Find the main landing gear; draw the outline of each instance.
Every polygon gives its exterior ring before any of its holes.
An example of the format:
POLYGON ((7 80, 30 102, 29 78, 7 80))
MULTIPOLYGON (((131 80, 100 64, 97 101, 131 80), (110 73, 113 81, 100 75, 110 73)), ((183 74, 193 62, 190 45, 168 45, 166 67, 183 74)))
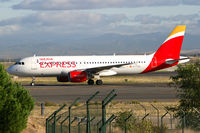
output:
POLYGON ((87 83, 89 84, 87 85, 94 85, 94 80, 90 79, 89 79, 87 83))
MULTIPOLYGON (((103 81, 99 79, 97 80, 96 81, 96 85, 102 85, 103 83, 103 81)), ((88 85, 94 85, 94 80, 90 79, 88 81, 88 85)))
POLYGON ((100 80, 96 80, 96 85, 102 85, 103 83, 103 81, 99 79, 100 80))
POLYGON ((32 77, 32 82, 30 84, 31 86, 35 86, 35 77, 32 77))

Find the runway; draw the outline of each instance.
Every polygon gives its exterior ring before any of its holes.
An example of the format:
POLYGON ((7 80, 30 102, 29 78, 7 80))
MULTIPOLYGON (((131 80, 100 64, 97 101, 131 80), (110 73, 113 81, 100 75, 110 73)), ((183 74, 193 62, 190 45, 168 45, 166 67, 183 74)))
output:
POLYGON ((100 91, 99 95, 96 98, 96 100, 100 100, 104 99, 107 94, 114 88, 117 95, 118 96, 114 99, 117 100, 133 100, 150 102, 153 101, 175 101, 176 99, 176 92, 174 88, 170 88, 167 84, 107 84, 100 86, 95 85, 91 86, 86 85, 86 84, 58 85, 48 85, 42 84, 44 85, 33 86, 35 87, 29 86, 25 86, 30 92, 30 93, 36 101, 37 102, 46 102, 46 101, 55 103, 59 103, 70 102, 74 100, 78 97, 80 97, 82 102, 86 101, 89 97, 97 91, 100 91))
MULTIPOLYGON (((96 98, 96 100, 100 100, 104 99, 109 92, 114 89, 117 95, 114 100, 121 100, 119 101, 128 100, 133 100, 149 102, 154 101, 165 101, 169 102, 172 101, 176 101, 176 92, 175 88, 171 87, 166 83, 125 83, 105 84, 101 86, 95 85, 90 86, 84 83, 81 84, 38 84, 35 86, 24 85, 25 88, 30 91, 31 96, 32 95, 36 102, 46 102, 46 101, 54 103, 59 103, 70 102, 77 98, 78 97, 80 97, 82 102, 86 101, 91 95, 98 91, 100 92, 96 98)), ((176 74, 175 72, 152 72, 154 73, 140 74, 136 76, 140 77, 144 76, 147 77, 152 78, 152 76, 164 76, 169 77, 176 74)))

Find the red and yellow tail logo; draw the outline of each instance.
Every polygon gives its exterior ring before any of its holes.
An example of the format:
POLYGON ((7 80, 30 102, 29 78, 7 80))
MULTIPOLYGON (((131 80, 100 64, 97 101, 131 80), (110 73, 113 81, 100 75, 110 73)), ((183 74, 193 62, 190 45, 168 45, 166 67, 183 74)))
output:
MULTIPOLYGON (((170 40, 180 36, 184 36, 185 31, 186 27, 186 25, 178 25, 180 26, 176 26, 176 27, 168 37, 164 42, 164 43, 170 40)), ((182 43, 181 42, 181 44, 182 44, 182 43)))
POLYGON ((168 37, 163 43, 160 47, 155 53, 152 59, 152 60, 149 65, 142 73, 158 70, 165 68, 171 67, 172 66, 178 64, 178 62, 177 62, 173 64, 165 64, 166 60, 173 59, 171 60, 176 60, 180 58, 180 53, 183 40, 186 27, 186 25, 178 25, 180 26, 176 26, 176 27, 168 37))

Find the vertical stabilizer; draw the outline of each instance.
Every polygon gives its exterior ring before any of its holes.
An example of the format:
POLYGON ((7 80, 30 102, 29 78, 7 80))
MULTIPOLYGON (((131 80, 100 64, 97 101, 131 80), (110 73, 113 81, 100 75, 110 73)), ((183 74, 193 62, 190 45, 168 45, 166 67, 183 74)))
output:
POLYGON ((175 28, 163 43, 159 48, 154 54, 152 59, 149 65, 143 72, 143 73, 151 71, 153 71, 161 69, 170 67, 174 65, 178 64, 178 61, 172 64, 166 64, 166 61, 169 60, 176 60, 180 59, 180 53, 183 40, 186 27, 186 25, 178 25, 180 26, 176 26, 175 28))

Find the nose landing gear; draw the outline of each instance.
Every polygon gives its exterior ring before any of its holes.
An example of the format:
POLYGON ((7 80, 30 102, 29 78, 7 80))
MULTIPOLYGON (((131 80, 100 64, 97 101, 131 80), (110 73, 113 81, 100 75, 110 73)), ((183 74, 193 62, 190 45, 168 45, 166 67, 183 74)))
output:
POLYGON ((30 84, 31 86, 35 86, 35 77, 32 77, 32 82, 30 84))

